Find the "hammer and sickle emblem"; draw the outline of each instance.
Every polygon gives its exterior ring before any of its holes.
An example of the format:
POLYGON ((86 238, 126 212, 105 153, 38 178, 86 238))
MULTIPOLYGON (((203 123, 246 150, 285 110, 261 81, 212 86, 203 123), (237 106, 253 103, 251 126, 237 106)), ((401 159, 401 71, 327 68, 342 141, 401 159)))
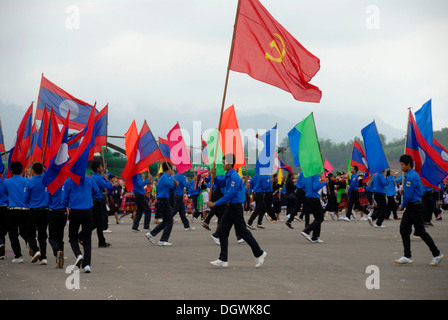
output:
POLYGON ((273 36, 279 40, 281 44, 282 49, 280 52, 280 49, 276 40, 277 39, 272 40, 270 44, 270 47, 276 49, 279 55, 279 57, 275 57, 270 54, 271 53, 266 52, 265 55, 266 59, 270 60, 277 63, 282 63, 284 66, 283 58, 286 54, 286 51, 284 42, 282 38, 279 34, 274 33, 273 36))

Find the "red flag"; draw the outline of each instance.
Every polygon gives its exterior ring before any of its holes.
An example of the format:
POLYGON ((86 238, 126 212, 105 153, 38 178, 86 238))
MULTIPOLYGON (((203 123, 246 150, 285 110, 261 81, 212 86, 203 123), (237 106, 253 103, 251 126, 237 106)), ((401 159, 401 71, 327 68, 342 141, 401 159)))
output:
POLYGON ((233 52, 231 60, 230 70, 245 73, 255 79, 277 87, 291 93, 296 100, 307 102, 320 102, 322 93, 319 88, 309 83, 312 78, 320 70, 320 60, 306 49, 280 24, 274 19, 258 0, 241 0, 237 18, 233 52))
POLYGON ((245 166, 244 150, 241 135, 238 124, 234 107, 233 105, 223 112, 221 123, 221 128, 220 132, 221 138, 220 143, 223 154, 233 153, 235 156, 235 162, 234 167, 236 171, 240 167, 245 166))
POLYGON ((169 144, 170 152, 171 163, 175 165, 178 172, 182 173, 192 168, 191 162, 190 160, 190 156, 182 136, 181 130, 178 123, 169 131, 167 135, 167 139, 169 144))

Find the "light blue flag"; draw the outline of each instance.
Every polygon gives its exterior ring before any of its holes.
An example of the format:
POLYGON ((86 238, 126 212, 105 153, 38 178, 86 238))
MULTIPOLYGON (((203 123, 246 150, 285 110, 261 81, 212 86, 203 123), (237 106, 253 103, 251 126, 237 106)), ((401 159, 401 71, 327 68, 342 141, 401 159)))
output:
POLYGON ((276 149, 277 131, 277 124, 272 129, 266 132, 261 138, 263 142, 264 146, 258 157, 256 164, 256 173, 262 175, 269 175, 273 174, 274 168, 275 153, 276 149))

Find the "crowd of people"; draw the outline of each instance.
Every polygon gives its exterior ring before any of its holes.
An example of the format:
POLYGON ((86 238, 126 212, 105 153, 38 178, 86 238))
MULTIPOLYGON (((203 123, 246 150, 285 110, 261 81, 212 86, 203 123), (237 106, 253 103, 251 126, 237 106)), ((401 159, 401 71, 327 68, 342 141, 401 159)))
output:
POLYGON ((426 231, 426 227, 432 226, 432 216, 437 220, 442 219, 442 209, 447 209, 448 199, 447 195, 448 185, 441 182, 440 190, 424 187, 414 175, 412 158, 400 159, 403 175, 387 170, 368 177, 358 173, 358 168, 353 166, 350 173, 339 172, 305 177, 302 172, 296 176, 291 173, 280 179, 277 174, 270 175, 240 176, 234 168, 232 160, 224 157, 225 175, 217 176, 215 169, 199 171, 189 182, 184 174, 176 173, 168 162, 162 165, 163 171, 154 178, 150 175, 138 174, 132 178, 133 191, 127 190, 126 185, 120 178, 108 174, 101 163, 93 162, 91 166, 92 174, 84 176, 79 185, 69 178, 53 195, 49 193, 43 182, 45 167, 37 162, 25 170, 20 162, 13 162, 10 166, 12 178, 0 180, 0 259, 5 259, 5 246, 7 233, 14 254, 13 263, 24 263, 20 238, 24 240, 28 248, 32 263, 48 264, 47 241, 50 245, 58 268, 62 268, 64 264, 64 229, 68 223, 68 236, 70 245, 76 259, 74 264, 86 272, 91 272, 92 233, 95 229, 99 247, 106 248, 112 245, 107 239, 109 216, 114 216, 116 224, 122 223, 125 216, 130 216, 132 220, 131 232, 141 232, 141 218, 146 237, 151 244, 155 244, 157 235, 161 233, 158 246, 172 246, 169 240, 176 213, 180 218, 185 231, 194 230, 190 223, 199 218, 203 228, 210 230, 211 219, 216 218, 217 226, 211 237, 221 248, 219 259, 210 262, 214 267, 228 267, 228 238, 230 230, 234 225, 238 242, 248 242, 256 261, 256 268, 262 265, 266 255, 249 230, 264 229, 263 222, 276 223, 283 222, 292 230, 295 219, 305 223, 300 235, 312 243, 321 243, 321 225, 324 220, 351 221, 359 214, 359 219, 367 221, 372 227, 383 228, 385 220, 391 219, 402 220, 400 230, 406 254, 394 262, 401 263, 412 263, 408 238, 410 234, 410 226, 414 225, 416 232, 427 244, 434 256, 431 265, 436 265, 444 258, 426 231), (406 208, 409 214, 403 214, 400 219, 397 212, 406 208), (409 195, 408 189, 416 185, 420 188, 409 195), (155 228, 150 227, 152 215, 155 228))

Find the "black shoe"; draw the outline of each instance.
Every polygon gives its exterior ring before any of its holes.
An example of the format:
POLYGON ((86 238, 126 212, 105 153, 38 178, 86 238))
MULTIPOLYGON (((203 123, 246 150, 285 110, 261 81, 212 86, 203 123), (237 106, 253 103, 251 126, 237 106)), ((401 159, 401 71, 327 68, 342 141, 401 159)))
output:
POLYGON ((111 244, 106 242, 107 243, 101 244, 100 243, 98 247, 104 247, 102 248, 107 247, 111 246, 111 244))
POLYGON ((291 229, 295 229, 294 228, 291 224, 290 222, 286 222, 285 224, 291 229))

